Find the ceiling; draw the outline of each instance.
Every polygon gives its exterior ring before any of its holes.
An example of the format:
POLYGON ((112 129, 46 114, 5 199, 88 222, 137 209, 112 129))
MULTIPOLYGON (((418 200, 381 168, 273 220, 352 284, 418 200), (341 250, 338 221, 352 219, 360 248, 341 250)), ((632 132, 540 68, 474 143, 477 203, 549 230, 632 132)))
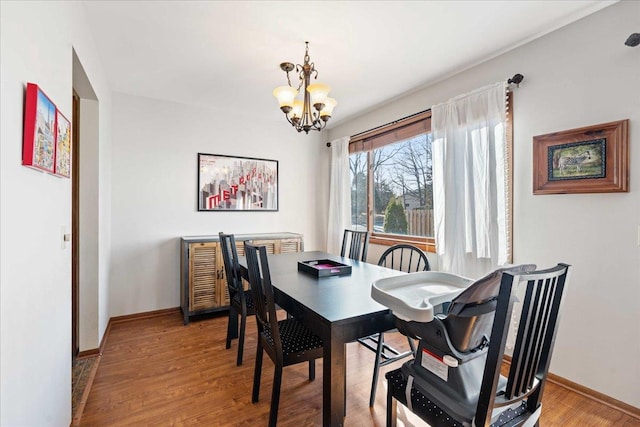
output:
MULTIPOLYGON (((112 91, 231 111, 271 120, 284 120, 271 90, 286 83, 286 77, 279 67, 280 62, 303 63, 305 41, 310 41, 310 57, 319 72, 318 81, 330 84, 333 89, 330 95, 338 101, 331 123, 339 123, 413 89, 425 86, 514 48, 609 5, 615 1, 569 1, 116 1, 84 1, 89 23, 112 91)), ((505 74, 518 71, 526 75, 526 70, 505 70, 505 74)))

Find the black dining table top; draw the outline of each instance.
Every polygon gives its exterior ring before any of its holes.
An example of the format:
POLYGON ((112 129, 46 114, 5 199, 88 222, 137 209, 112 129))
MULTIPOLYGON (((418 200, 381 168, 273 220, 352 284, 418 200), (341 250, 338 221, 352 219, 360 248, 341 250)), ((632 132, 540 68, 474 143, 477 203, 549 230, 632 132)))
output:
MULTIPOLYGON (((305 252, 273 255, 269 255, 269 266, 273 286, 327 321, 336 324, 377 312, 389 310, 372 299, 370 290, 372 282, 381 278, 399 275, 403 273, 375 265, 342 257, 319 251, 305 252), (352 266, 351 275, 322 277, 315 277, 311 274, 298 271, 298 261, 309 261, 327 259, 352 266)), ((246 261, 242 257, 239 262, 246 267, 246 261)))

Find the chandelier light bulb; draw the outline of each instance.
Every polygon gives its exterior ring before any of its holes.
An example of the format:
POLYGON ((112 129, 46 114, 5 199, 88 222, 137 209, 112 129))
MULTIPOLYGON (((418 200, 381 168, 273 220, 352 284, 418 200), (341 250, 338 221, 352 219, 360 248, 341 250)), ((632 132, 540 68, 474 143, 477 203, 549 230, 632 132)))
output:
POLYGON ((295 118, 299 119, 302 117, 304 108, 304 103, 303 101, 299 99, 295 99, 293 103, 292 108, 289 114, 290 119, 295 119, 295 118))
POLYGON ((331 117, 334 108, 337 104, 336 100, 332 98, 326 98, 324 104, 324 108, 321 110, 320 115, 323 120, 326 121, 331 117))
POLYGON ((296 89, 289 86, 281 86, 274 89, 273 94, 278 100, 281 109, 286 113, 290 111, 293 106, 295 97, 297 96, 298 92, 296 89))
POLYGON ((311 103, 319 112, 324 106, 325 101, 327 98, 330 90, 330 86, 322 83, 315 83, 308 86, 307 89, 311 97, 311 103))

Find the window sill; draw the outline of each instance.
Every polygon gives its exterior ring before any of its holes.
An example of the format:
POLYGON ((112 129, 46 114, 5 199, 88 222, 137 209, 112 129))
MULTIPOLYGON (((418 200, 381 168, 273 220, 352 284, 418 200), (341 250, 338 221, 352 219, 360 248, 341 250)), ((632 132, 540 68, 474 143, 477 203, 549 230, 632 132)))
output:
POLYGON ((426 252, 436 253, 435 241, 433 238, 393 235, 388 234, 372 233, 370 239, 370 243, 379 245, 390 246, 403 243, 415 246, 426 252))

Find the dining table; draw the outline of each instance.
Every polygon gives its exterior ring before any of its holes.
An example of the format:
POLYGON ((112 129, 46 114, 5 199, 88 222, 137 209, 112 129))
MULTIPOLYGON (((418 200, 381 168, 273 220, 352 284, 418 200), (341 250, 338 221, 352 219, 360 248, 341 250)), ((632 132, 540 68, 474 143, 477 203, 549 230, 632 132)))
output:
MULTIPOLYGON (((343 426, 346 413, 346 344, 362 337, 392 329, 394 325, 393 317, 389 309, 371 299, 371 285, 375 280, 404 274, 402 272, 320 251, 307 251, 294 253, 268 254, 269 269, 274 290, 274 298, 277 305, 320 337, 323 341, 323 385, 322 422, 323 426, 343 426), (305 263, 319 260, 326 260, 352 266, 349 274, 318 277, 312 273, 299 270, 299 262, 305 263)), ((248 277, 246 257, 239 257, 241 273, 244 278, 248 277)))

